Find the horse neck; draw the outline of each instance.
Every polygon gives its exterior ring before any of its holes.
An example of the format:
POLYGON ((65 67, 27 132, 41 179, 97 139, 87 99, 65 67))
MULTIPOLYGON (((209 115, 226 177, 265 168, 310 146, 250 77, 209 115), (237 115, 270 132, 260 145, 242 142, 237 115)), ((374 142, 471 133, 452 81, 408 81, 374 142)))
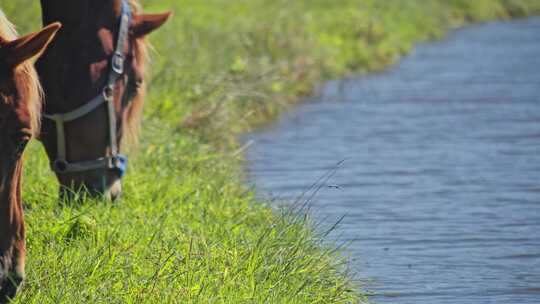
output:
POLYGON ((19 160, 15 166, 14 173, 10 178, 6 180, 0 191, 0 262, 3 262, 5 268, 10 266, 19 256, 24 255, 24 236, 25 238, 23 211, 22 207, 21 192, 22 166, 22 160, 19 160))

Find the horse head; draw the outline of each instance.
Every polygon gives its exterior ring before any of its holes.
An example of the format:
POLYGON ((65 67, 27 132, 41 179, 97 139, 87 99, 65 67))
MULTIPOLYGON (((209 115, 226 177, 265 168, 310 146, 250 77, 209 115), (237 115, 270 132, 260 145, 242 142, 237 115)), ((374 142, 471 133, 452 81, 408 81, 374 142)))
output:
POLYGON ((61 196, 70 197, 81 190, 93 196, 103 196, 108 199, 116 199, 121 194, 121 179, 125 171, 127 158, 121 153, 122 141, 127 137, 136 137, 145 90, 144 79, 148 45, 144 37, 165 23, 171 14, 142 14, 134 0, 91 0, 79 1, 57 0, 41 0, 44 24, 60 20, 64 26, 56 39, 38 62, 37 68, 41 78, 46 99, 42 132, 40 136, 60 184, 61 196))
POLYGON ((0 11, 0 303, 4 303, 14 296, 24 277, 25 239, 23 212, 21 197, 22 155, 27 143, 38 130, 41 101, 41 91, 38 78, 30 59, 40 54, 49 43, 59 28, 60 24, 52 24, 41 31, 18 39, 11 26, 0 11))

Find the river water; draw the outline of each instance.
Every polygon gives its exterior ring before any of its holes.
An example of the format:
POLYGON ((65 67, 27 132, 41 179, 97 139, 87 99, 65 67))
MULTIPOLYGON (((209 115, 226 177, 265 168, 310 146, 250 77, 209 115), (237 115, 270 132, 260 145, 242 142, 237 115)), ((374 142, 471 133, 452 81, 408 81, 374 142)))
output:
POLYGON ((521 20, 478 25, 453 32, 443 41, 420 45, 397 65, 384 73, 330 82, 321 89, 319 94, 266 130, 248 136, 245 140, 254 142, 247 153, 249 182, 256 186, 261 195, 292 201, 315 181, 344 160, 335 175, 325 183, 312 203, 312 210, 318 220, 329 226, 345 215, 334 235, 349 243, 345 251, 351 258, 351 268, 363 282, 363 288, 374 293, 370 301, 379 303, 540 303, 540 17, 521 20))

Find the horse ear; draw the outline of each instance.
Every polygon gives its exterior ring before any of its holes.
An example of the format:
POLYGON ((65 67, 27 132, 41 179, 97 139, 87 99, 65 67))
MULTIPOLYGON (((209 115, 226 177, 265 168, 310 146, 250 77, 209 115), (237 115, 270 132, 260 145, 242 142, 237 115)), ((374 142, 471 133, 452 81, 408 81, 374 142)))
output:
POLYGON ((3 46, 5 52, 7 65, 11 67, 15 67, 29 59, 41 54, 46 48, 61 27, 61 24, 57 22, 49 25, 38 32, 36 32, 6 43, 3 46))
POLYGON ((147 35, 160 27, 169 19, 172 14, 171 12, 167 12, 160 14, 142 14, 133 16, 133 23, 132 28, 133 34, 135 38, 140 38, 147 35))

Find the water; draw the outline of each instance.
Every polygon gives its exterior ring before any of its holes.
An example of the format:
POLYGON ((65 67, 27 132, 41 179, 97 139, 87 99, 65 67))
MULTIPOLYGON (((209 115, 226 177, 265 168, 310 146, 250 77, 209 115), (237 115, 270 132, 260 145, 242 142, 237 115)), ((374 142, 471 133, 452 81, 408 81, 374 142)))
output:
POLYGON ((322 88, 320 95, 307 102, 269 129, 247 137, 255 142, 248 152, 250 182, 258 187, 260 192, 291 200, 342 159, 346 160, 337 173, 321 190, 313 206, 316 216, 328 225, 347 215, 336 234, 351 242, 347 250, 352 259, 351 266, 361 280, 369 280, 363 288, 375 292, 370 301, 377 303, 540 303, 540 17, 518 21, 486 24, 454 32, 444 41, 422 45, 395 67, 381 74, 331 82, 322 88))

